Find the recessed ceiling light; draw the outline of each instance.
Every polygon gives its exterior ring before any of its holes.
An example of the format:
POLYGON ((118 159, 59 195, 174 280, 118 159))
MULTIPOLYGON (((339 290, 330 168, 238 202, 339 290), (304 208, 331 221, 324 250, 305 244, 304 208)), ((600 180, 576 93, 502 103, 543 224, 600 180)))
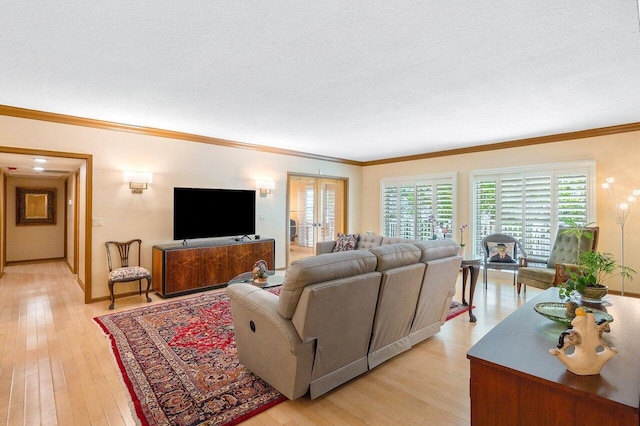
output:
POLYGON ((44 171, 44 167, 35 166, 34 168, 33 166, 33 170, 40 172, 40 171, 44 171))
POLYGON ((38 163, 45 163, 49 160, 42 158, 34 158, 34 161, 38 163))

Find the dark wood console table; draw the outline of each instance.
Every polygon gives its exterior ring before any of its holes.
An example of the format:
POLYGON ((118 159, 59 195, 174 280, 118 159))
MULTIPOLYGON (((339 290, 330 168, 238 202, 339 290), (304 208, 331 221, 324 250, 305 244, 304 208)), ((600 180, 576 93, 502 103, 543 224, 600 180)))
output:
POLYGON ((557 346, 559 334, 567 328, 548 319, 535 312, 533 307, 537 302, 560 301, 557 288, 550 288, 521 307, 500 323, 471 348, 467 354, 470 364, 471 424, 476 425, 599 425, 639 425, 640 385, 640 342, 639 299, 611 295, 611 301, 602 305, 587 305, 607 312, 613 316, 610 333, 605 333, 603 339, 620 352, 607 362, 599 375, 581 376, 569 372, 563 364, 547 351, 557 346))
POLYGON ((153 246, 152 253, 152 278, 154 290, 163 297, 170 297, 225 286, 229 280, 244 272, 251 270, 255 262, 261 259, 266 261, 269 269, 275 269, 275 240, 270 238, 238 241, 232 240, 215 240, 207 242, 201 242, 184 245, 179 243, 153 246))

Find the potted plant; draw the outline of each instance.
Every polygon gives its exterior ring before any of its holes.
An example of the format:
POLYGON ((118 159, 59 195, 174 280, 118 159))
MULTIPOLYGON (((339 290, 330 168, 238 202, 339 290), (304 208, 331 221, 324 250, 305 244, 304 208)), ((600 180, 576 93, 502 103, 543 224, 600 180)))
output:
POLYGON ((632 280, 636 271, 626 266, 619 265, 611 253, 604 253, 596 251, 584 251, 579 255, 576 266, 568 267, 570 279, 562 285, 559 291, 560 296, 569 298, 574 291, 578 293, 586 299, 599 300, 608 293, 608 287, 602 282, 613 277, 621 276, 627 279, 632 280))

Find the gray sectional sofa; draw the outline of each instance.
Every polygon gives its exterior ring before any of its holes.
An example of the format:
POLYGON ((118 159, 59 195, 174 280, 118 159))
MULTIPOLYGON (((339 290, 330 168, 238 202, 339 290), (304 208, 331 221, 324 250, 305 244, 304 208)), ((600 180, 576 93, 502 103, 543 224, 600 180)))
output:
POLYGON ((324 254, 292 262, 287 270, 279 296, 250 284, 243 283, 230 285, 225 289, 230 298, 239 361, 290 399, 296 399, 308 393, 313 399, 373 368, 438 332, 445 321, 453 295, 461 261, 458 243, 446 240, 413 242, 401 240, 386 244, 381 242, 370 248, 324 254))
MULTIPOLYGON (((368 249, 385 245, 406 242, 424 242, 420 240, 410 240, 401 238, 389 237, 385 237, 377 235, 366 235, 358 235, 355 250, 364 249, 368 249)), ((333 251, 336 245, 336 240, 332 240, 328 241, 316 242, 316 255, 334 252, 333 251)))

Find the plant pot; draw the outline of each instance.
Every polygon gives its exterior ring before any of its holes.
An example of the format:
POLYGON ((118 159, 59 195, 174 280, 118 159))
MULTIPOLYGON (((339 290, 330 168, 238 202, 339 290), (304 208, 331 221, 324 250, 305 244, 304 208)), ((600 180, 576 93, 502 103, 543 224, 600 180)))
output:
POLYGON ((596 300, 600 300, 606 295, 608 291, 608 287, 605 285, 599 284, 594 287, 586 287, 581 294, 581 296, 587 299, 596 300))

